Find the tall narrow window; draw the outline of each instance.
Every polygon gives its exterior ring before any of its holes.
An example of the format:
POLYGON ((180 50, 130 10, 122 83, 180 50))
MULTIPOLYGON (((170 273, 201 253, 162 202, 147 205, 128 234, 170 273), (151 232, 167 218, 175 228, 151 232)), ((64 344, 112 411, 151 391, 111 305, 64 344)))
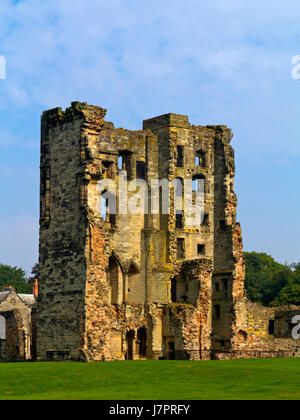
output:
POLYGON ((119 151, 118 166, 119 171, 126 171, 127 173, 127 177, 128 181, 131 177, 132 175, 132 152, 128 150, 121 150, 123 151, 119 151))
POLYGON ((125 170, 125 164, 124 166, 125 161, 124 163, 124 158, 123 156, 119 156, 118 161, 118 169, 121 170, 125 170))
POLYGON ((184 157, 184 150, 183 146, 177 146, 177 167, 181 168, 183 167, 184 157))
POLYGON ((177 258, 180 259, 184 258, 185 253, 184 248, 184 238, 178 238, 177 241, 177 258))
POLYGON ((182 229, 183 227, 183 214, 181 213, 176 213, 176 229, 182 229))
POLYGON ((214 305, 214 319, 216 320, 220 320, 221 318, 221 309, 220 305, 214 305))
POLYGON ((145 162, 139 161, 137 161, 136 164, 136 171, 137 179, 146 179, 146 166, 145 162))
POLYGON ((107 221, 108 213, 108 199, 106 198, 102 195, 101 198, 101 217, 105 220, 103 221, 107 221))

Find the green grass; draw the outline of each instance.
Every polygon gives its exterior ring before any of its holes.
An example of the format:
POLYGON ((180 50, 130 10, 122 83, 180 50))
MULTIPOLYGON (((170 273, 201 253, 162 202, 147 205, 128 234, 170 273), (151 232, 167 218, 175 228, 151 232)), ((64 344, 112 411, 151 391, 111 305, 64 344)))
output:
POLYGON ((0 363, 0 399, 106 399, 110 400, 131 399, 137 400, 150 399, 158 400, 191 399, 197 400, 204 399, 300 399, 300 359, 259 359, 255 360, 203 361, 198 362, 184 361, 139 361, 92 363, 0 363))

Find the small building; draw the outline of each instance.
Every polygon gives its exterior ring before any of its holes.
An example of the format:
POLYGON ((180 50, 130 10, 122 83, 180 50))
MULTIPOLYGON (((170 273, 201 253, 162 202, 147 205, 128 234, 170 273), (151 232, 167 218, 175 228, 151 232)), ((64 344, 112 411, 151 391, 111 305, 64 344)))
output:
POLYGON ((33 359, 35 358, 36 336, 36 297, 32 294, 18 294, 13 287, 6 287, 0 294, 0 361, 23 361, 33 359))

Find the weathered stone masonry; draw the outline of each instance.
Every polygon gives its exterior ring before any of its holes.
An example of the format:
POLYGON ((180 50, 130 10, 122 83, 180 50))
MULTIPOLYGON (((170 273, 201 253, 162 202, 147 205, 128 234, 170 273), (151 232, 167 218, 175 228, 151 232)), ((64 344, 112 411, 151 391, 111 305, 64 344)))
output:
MULTIPOLYGON (((234 153, 230 143, 232 136, 231 130, 224 126, 191 126, 186 116, 170 114, 144 121, 143 130, 130 131, 115 127, 104 119, 106 111, 102 108, 76 102, 64 112, 59 108, 45 112, 42 117, 41 169, 40 266, 38 310, 37 359, 65 359, 95 361, 120 359, 171 358, 207 359, 214 357, 246 357, 245 342, 248 350, 259 348, 257 331, 251 331, 247 315, 250 303, 244 298, 244 267, 241 230, 236 221, 237 200, 234 191, 234 153), (205 179, 205 216, 203 224, 192 227, 187 225, 184 210, 181 215, 123 214, 101 216, 97 204, 99 197, 97 182, 105 178, 120 182, 120 159, 129 179, 144 178, 150 187, 151 179, 168 179, 169 183, 176 179, 205 179)), ((276 354, 278 344, 272 335, 264 338, 276 354)), ((171 210, 177 192, 171 187, 171 210)), ((289 340, 288 348, 295 352, 296 342, 289 340)))

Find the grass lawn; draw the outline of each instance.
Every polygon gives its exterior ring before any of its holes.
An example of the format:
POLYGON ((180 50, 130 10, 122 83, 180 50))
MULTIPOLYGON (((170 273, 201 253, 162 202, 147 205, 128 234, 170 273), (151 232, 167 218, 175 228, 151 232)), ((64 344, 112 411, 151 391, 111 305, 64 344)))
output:
POLYGON ((112 400, 129 399, 178 400, 193 399, 300 399, 300 359, 260 359, 256 360, 204 361, 199 362, 183 361, 137 361, 94 363, 32 363, 0 363, 0 399, 105 399, 112 400))

